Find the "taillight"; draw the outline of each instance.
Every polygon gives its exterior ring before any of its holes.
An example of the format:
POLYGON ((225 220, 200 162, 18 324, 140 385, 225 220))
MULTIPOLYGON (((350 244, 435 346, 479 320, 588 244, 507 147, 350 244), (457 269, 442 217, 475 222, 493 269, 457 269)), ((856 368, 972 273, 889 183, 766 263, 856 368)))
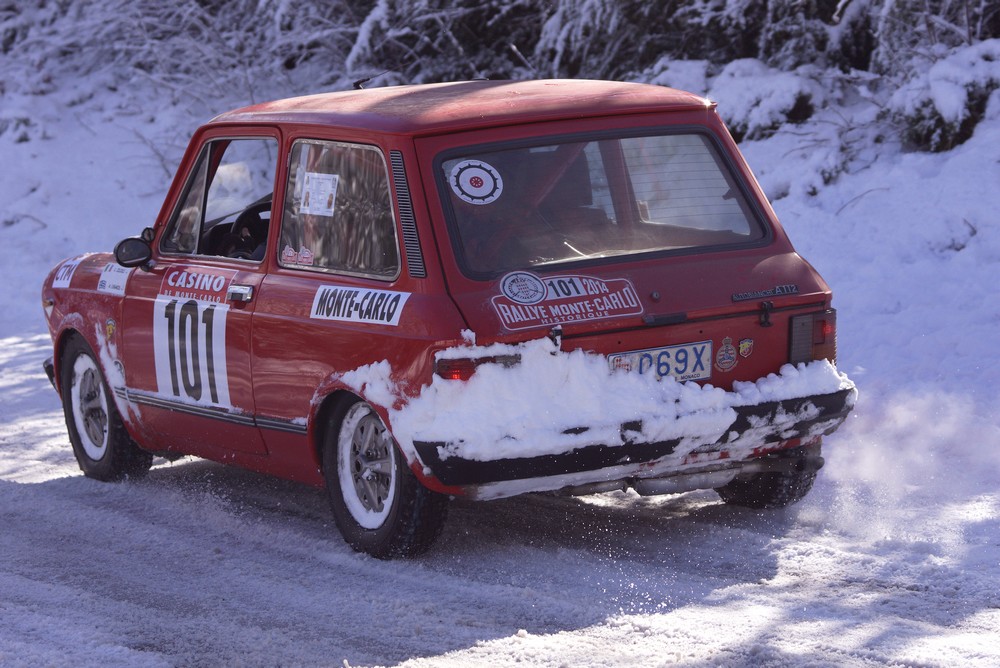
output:
POLYGON ((833 308, 822 312, 792 317, 790 321, 790 336, 789 361, 794 364, 827 358, 833 364, 836 360, 836 312, 833 308))
POLYGON ((520 355, 501 355, 478 358, 443 358, 435 361, 435 374, 447 380, 455 380, 466 381, 470 379, 478 367, 485 364, 499 364, 505 367, 512 367, 520 362, 520 355))

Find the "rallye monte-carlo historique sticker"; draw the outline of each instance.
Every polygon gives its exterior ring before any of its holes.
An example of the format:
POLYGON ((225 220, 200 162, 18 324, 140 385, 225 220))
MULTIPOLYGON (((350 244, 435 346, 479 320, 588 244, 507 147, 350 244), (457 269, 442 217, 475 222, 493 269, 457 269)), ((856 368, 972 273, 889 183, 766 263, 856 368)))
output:
POLYGON ((516 330, 574 322, 643 314, 643 309, 633 285, 626 278, 606 280, 583 275, 564 275, 542 278, 530 272, 516 271, 505 275, 501 280, 501 294, 492 298, 493 306, 507 330, 516 330))

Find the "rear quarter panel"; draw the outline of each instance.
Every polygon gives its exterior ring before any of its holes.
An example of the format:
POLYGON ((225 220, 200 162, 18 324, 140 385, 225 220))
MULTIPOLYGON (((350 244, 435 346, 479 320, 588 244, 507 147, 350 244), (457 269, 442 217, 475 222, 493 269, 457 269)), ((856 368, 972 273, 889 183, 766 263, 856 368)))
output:
MULTIPOLYGON (((253 337, 253 364, 258 417, 310 426, 311 439, 303 439, 291 433, 268 432, 266 436, 271 456, 289 463, 317 461, 317 452, 301 450, 317 446, 326 425, 318 423, 320 409, 326 397, 343 388, 371 402, 386 423, 390 422, 387 409, 418 393, 421 386, 430 383, 435 350, 459 343, 464 323, 443 290, 429 290, 425 284, 402 280, 389 283, 337 275, 279 269, 265 279, 257 299, 253 337), (324 291, 358 303, 369 294, 399 296, 401 304, 394 314, 384 308, 372 310, 366 319, 364 306, 349 314, 345 305, 327 309, 317 305, 317 293, 324 291), (369 379, 387 379, 393 390, 387 393, 383 384, 365 382, 369 379)), ((407 451, 408 460, 413 461, 415 454, 407 451)))

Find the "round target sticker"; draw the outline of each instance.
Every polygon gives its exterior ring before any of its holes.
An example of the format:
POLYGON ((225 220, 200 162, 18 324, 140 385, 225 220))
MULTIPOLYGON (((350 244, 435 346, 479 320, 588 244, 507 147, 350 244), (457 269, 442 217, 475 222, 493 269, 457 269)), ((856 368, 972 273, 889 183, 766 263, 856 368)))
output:
POLYGON ((468 203, 476 205, 482 205, 492 203, 503 193, 503 181, 498 171, 491 164, 478 160, 462 160, 452 168, 450 175, 450 184, 452 189, 459 198, 468 203))

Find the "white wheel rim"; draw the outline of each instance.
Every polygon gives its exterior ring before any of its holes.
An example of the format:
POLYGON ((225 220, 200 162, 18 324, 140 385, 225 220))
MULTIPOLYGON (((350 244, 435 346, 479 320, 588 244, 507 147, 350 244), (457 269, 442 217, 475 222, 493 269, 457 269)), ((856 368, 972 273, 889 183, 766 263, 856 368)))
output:
POLYGON ((72 412, 77 433, 85 454, 93 461, 100 461, 107 453, 109 437, 108 403, 101 375, 92 358, 87 355, 79 355, 73 365, 70 393, 72 404, 72 412))
POLYGON ((393 450, 394 444, 391 436, 378 416, 367 403, 359 402, 352 406, 343 420, 338 437, 337 464, 341 494, 350 513, 360 526, 367 529, 377 529, 383 525, 392 509, 396 488, 396 462, 393 450))

